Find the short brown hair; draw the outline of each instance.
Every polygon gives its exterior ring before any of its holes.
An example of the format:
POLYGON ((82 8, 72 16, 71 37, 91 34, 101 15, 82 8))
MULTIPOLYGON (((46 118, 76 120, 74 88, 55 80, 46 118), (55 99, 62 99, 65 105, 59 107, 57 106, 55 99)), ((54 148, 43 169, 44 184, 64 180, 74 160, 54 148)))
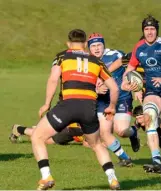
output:
POLYGON ((71 31, 70 31, 68 35, 68 38, 70 42, 82 42, 82 43, 86 42, 86 34, 83 30, 79 29, 75 29, 71 31))

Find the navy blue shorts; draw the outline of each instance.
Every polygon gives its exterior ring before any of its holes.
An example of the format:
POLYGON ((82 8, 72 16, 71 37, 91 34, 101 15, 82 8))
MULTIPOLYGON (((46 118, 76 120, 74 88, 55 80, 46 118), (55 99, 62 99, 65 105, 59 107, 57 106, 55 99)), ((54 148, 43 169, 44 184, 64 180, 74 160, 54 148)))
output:
MULTIPOLYGON (((132 104, 132 100, 130 97, 129 99, 123 100, 118 101, 116 107, 116 113, 127 113, 131 114, 132 112, 133 107, 132 104)), ((100 100, 97 104, 97 113, 103 113, 106 107, 107 108, 109 106, 110 102, 108 103, 102 102, 100 100)))

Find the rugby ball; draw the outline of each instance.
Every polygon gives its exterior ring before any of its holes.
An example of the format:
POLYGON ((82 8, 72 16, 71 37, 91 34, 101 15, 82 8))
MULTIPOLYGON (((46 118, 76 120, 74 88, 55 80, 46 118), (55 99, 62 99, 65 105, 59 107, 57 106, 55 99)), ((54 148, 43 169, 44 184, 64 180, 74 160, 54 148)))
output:
POLYGON ((130 71, 132 72, 128 72, 126 76, 127 81, 129 81, 131 83, 136 82, 138 87, 138 89, 134 92, 137 92, 143 89, 143 79, 141 75, 137 72, 135 71, 130 71))

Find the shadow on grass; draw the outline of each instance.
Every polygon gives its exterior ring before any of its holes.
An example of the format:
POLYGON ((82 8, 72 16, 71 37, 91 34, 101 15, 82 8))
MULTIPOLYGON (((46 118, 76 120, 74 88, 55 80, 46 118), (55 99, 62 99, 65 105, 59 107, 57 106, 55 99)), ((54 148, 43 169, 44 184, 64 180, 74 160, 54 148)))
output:
MULTIPOLYGON (((121 186, 121 190, 127 190, 140 188, 141 190, 144 187, 151 186, 155 186, 153 185, 158 184, 158 177, 150 177, 149 179, 135 180, 125 180, 120 182, 121 186)), ((107 183, 106 185, 102 185, 88 186, 81 187, 65 188, 61 190, 105 190, 109 189, 109 187, 107 183)))
POLYGON ((139 165, 150 164, 152 163, 152 161, 149 157, 149 159, 147 158, 143 158, 141 159, 133 159, 132 161, 135 165, 139 165))
POLYGON ((34 157, 33 156, 33 154, 28 154, 14 153, 8 153, 6 154, 0 154, 0 161, 10 161, 15 160, 19 158, 26 158, 26 159, 34 157))

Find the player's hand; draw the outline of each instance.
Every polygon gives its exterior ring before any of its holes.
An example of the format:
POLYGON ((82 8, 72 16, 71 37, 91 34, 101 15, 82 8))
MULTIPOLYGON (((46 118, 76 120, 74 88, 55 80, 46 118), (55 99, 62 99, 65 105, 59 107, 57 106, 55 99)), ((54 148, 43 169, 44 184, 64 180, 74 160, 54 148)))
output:
POLYGON ((139 100, 139 101, 142 105, 143 101, 143 92, 141 91, 137 92, 134 93, 134 98, 135 100, 139 100))
POLYGON ((103 80, 99 78, 97 78, 96 87, 100 87, 103 83, 103 80))
POLYGON ((107 120, 113 120, 113 118, 116 112, 115 107, 112 107, 111 106, 107 107, 104 111, 104 114, 107 120))
POLYGON ((154 86, 156 87, 160 87, 161 85, 161 77, 153 77, 152 80, 154 86))
POLYGON ((135 91, 133 92, 137 91, 138 87, 136 82, 133 82, 131 83, 125 79, 124 79, 121 85, 121 89, 125 91, 135 91))
POLYGON ((106 93, 108 89, 106 85, 102 84, 102 85, 97 87, 97 93, 100 94, 106 94, 106 93))
POLYGON ((39 117, 41 118, 44 114, 46 112, 50 109, 50 105, 46 104, 44 104, 39 110, 39 117))

